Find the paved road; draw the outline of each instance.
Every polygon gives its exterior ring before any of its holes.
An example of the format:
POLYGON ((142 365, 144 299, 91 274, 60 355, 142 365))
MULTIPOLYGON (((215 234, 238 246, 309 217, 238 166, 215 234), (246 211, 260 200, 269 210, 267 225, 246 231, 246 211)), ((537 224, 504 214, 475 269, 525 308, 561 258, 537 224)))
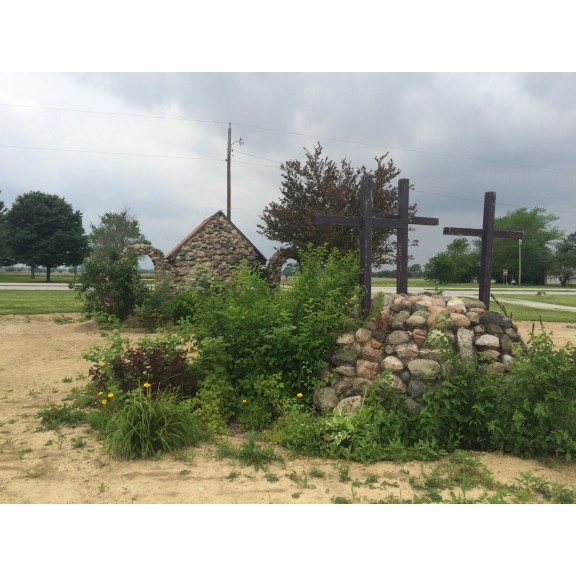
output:
POLYGON ((0 290, 68 290, 68 283, 0 283, 0 290))
MULTIPOLYGON (((545 302, 546 296, 542 296, 543 302, 538 302, 522 300, 520 301, 506 298, 515 295, 529 295, 536 296, 537 292, 541 292, 541 290, 530 289, 526 288, 496 288, 490 292, 501 302, 505 304, 521 304, 528 307, 547 309, 562 310, 576 312, 576 307, 549 303, 545 302)), ((449 296, 478 299, 478 290, 473 290, 464 289, 462 290, 444 290, 442 295, 449 296)), ((558 289, 548 289, 547 295, 576 295, 576 291, 572 290, 558 289)), ((379 292, 394 293, 396 287, 373 287, 371 292, 379 292)), ((426 287, 409 287, 409 291, 416 294, 425 291, 426 287)))

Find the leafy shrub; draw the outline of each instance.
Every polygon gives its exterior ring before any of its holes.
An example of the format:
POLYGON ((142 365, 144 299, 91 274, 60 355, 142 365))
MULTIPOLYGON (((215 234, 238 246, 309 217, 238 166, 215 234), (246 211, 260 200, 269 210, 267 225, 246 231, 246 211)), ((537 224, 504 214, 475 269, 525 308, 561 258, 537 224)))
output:
POLYGON ((274 423, 270 430, 263 431, 263 437, 271 441, 277 442, 295 453, 310 456, 320 456, 324 454, 325 441, 323 435, 324 430, 323 419, 315 414, 310 410, 306 410, 296 407, 282 414, 274 423))
POLYGON ((190 341, 191 337, 184 325, 179 331, 159 332, 154 336, 141 338, 132 347, 128 338, 124 338, 120 330, 114 331, 108 338, 108 346, 95 346, 83 357, 95 364, 88 371, 96 393, 121 392, 125 393, 137 389, 145 383, 151 383, 152 394, 159 394, 170 389, 183 397, 193 396, 197 387, 195 369, 192 362, 198 354, 193 348, 190 341))
POLYGON ((233 404, 234 400, 237 396, 232 385, 224 378, 213 374, 200 382, 197 394, 191 399, 190 404, 193 413, 211 433, 220 434, 226 434, 228 431, 227 424, 232 418, 236 411, 233 404))
POLYGON ((198 367, 203 378, 215 373, 224 382, 232 383, 235 393, 227 404, 235 406, 235 417, 242 419, 247 426, 253 428, 269 425, 282 411, 283 399, 296 398, 298 394, 311 406, 314 389, 320 384, 319 374, 326 363, 326 355, 334 344, 337 336, 345 328, 359 301, 358 268, 356 255, 342 255, 322 249, 309 249, 302 259, 302 269, 296 276, 290 290, 272 289, 258 270, 245 267, 238 269, 227 284, 215 282, 208 288, 178 295, 175 309, 181 313, 188 309, 201 354, 198 367))
POLYGON ((141 301, 135 307, 133 313, 134 317, 142 327, 151 332, 160 328, 168 326, 172 322, 173 316, 173 299, 171 285, 168 281, 156 282, 152 289, 148 289, 141 301))
POLYGON ((433 441, 449 451, 460 450, 489 450, 492 446, 491 428, 495 425, 496 408, 500 402, 505 401, 501 396, 498 382, 484 372, 476 365, 468 362, 456 361, 456 354, 452 352, 451 371, 447 378, 437 387, 428 389, 421 399, 422 407, 418 415, 418 436, 433 441))
POLYGON ((137 458, 155 457, 164 452, 172 452, 185 446, 195 445, 208 438, 208 434, 193 414, 188 404, 180 400, 174 392, 163 392, 154 396, 141 387, 127 395, 120 409, 108 422, 104 432, 104 444, 118 457, 130 459, 137 458))
POLYGON ((569 460, 576 452, 576 348, 569 343, 559 350, 555 349, 550 336, 544 332, 539 335, 532 334, 527 350, 512 366, 510 378, 504 379, 499 390, 500 400, 497 405, 496 420, 492 427, 492 439, 494 446, 514 455, 535 457, 554 454, 562 455, 569 460))
POLYGON ((83 262, 81 271, 76 282, 69 285, 77 292, 77 296, 82 302, 82 312, 89 317, 94 317, 100 315, 117 317, 120 321, 125 320, 144 299, 148 293, 148 289, 143 282, 138 271, 138 258, 133 252, 122 257, 117 249, 110 249, 99 255, 88 258, 83 262))
POLYGON ((347 458, 367 462, 383 460, 429 459, 457 450, 500 450, 520 456, 540 457, 557 454, 570 459, 576 451, 576 352, 571 344, 556 351, 549 336, 532 337, 526 352, 518 356, 510 372, 496 379, 487 375, 479 365, 456 361, 455 352, 448 360, 451 369, 443 382, 433 389, 429 389, 420 399, 421 408, 415 413, 407 409, 406 393, 388 387, 385 376, 366 396, 362 407, 351 414, 335 413, 318 416, 297 411, 290 412, 278 419, 268 435, 289 448, 304 454, 347 458))

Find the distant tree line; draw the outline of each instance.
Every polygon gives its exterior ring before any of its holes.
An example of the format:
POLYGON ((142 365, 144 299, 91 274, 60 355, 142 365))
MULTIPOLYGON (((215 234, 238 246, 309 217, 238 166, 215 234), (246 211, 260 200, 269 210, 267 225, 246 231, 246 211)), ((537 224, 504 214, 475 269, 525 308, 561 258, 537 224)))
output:
MULTIPOLYGON (((492 265, 492 279, 497 282, 515 284, 520 280, 522 284, 545 285, 550 276, 557 277, 563 286, 576 277, 576 231, 568 235, 553 224, 559 217, 537 207, 530 210, 523 208, 508 212, 505 216, 495 219, 495 229, 523 231, 525 235, 521 242, 514 239, 494 238, 492 265)), ((447 246, 446 250, 433 256, 424 267, 424 277, 440 284, 453 283, 466 283, 478 279, 480 267, 481 239, 471 241, 465 237, 456 239, 447 246)))

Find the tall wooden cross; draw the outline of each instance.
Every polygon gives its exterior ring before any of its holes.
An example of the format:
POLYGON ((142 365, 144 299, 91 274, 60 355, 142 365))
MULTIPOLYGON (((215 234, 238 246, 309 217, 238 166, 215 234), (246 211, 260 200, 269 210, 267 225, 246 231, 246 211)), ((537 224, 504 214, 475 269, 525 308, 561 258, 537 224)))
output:
POLYGON ((479 299, 486 305, 486 309, 489 309, 490 301, 490 292, 492 269, 493 241, 494 237, 507 238, 515 238, 522 239, 524 236, 524 232, 518 231, 494 230, 494 225, 496 194, 495 192, 485 192, 484 206, 483 229, 444 227, 443 235, 473 236, 482 238, 479 286, 479 299))
POLYGON ((373 217, 373 203, 372 199, 373 177, 369 175, 364 175, 361 184, 360 207, 360 217, 354 217, 331 215, 316 215, 316 224, 351 226, 360 228, 361 283, 365 290, 362 304, 364 313, 367 317, 371 306, 372 249, 372 236, 373 228, 389 228, 397 230, 397 292, 405 294, 408 289, 408 236, 409 226, 414 224, 429 225, 438 225, 438 218, 416 217, 409 217, 409 179, 400 179, 398 185, 398 215, 385 214, 381 217, 373 217))

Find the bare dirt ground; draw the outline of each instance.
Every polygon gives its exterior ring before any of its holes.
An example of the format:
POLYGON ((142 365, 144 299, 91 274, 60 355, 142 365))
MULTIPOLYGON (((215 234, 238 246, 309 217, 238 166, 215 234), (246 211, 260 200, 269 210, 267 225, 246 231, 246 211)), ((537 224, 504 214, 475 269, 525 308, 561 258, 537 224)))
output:
MULTIPOLYGON (((50 402, 61 404, 72 389, 85 386, 89 364, 81 357, 93 344, 103 344, 102 333, 94 321, 80 321, 79 315, 67 314, 68 324, 61 321, 63 315, 0 316, 0 503, 24 504, 63 503, 89 504, 126 503, 243 503, 247 504, 270 503, 311 504, 330 503, 337 497, 360 503, 374 502, 392 495, 398 498, 411 498, 413 494, 408 480, 419 476, 434 464, 382 462, 368 466, 349 462, 349 480, 342 482, 342 474, 335 461, 313 458, 297 458, 275 446, 275 451, 284 457, 284 463, 272 463, 265 471, 230 460, 216 458, 216 445, 212 442, 177 455, 166 455, 156 460, 121 461, 110 456, 87 426, 50 431, 41 429, 37 413, 50 402), (371 477, 379 479, 368 486, 363 483, 371 477), (318 477, 317 471, 324 472, 324 477, 318 477)), ((545 463, 489 453, 478 453, 479 458, 493 473, 497 481, 514 484, 521 473, 529 472, 553 482, 576 488, 576 464, 556 460, 545 463)), ((576 325, 553 324, 545 326, 559 346, 576 341, 576 325)), ((521 323, 519 329, 526 340, 532 323, 521 323)), ((243 442, 243 437, 232 437, 232 442, 243 442)))

